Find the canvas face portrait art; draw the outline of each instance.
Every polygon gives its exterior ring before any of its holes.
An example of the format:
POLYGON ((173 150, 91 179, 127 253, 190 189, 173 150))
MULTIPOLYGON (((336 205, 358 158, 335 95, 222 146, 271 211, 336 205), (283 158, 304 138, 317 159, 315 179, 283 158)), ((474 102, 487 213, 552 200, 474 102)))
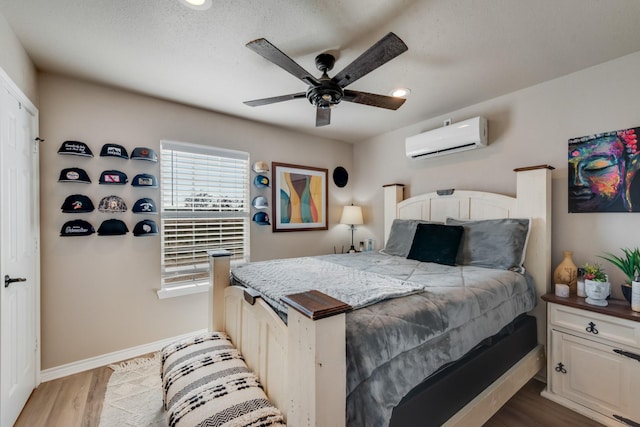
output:
POLYGON ((569 139, 568 144, 568 199, 569 213, 594 212, 640 212, 640 178, 636 179, 636 173, 640 168, 637 143, 637 136, 640 131, 639 127, 569 139))

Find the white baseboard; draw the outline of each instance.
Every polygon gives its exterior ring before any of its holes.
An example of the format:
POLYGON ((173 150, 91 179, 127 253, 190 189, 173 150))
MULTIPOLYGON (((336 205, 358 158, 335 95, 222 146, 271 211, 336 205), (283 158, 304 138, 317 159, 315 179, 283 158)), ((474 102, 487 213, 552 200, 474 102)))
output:
POLYGON ((197 331, 130 348, 78 361, 44 370, 40 374, 40 381, 45 382, 104 366, 160 350, 165 346, 175 341, 195 335, 207 332, 207 329, 197 331))

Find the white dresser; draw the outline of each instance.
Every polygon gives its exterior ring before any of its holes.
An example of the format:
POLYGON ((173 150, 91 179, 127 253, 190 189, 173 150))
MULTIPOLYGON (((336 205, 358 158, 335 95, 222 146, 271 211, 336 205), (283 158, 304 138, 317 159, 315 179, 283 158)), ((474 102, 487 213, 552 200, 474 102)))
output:
POLYGON ((593 306, 584 302, 584 298, 573 296, 566 298, 557 297, 552 293, 542 296, 547 303, 547 386, 541 395, 608 426, 640 426, 640 313, 633 312, 626 301, 611 300, 608 307, 593 306))

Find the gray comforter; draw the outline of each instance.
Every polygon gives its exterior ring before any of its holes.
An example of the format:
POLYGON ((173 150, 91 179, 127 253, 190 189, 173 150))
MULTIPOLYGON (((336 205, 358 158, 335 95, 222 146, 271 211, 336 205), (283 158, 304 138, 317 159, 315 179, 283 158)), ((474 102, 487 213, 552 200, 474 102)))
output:
MULTIPOLYGON (((328 267, 332 273, 324 275, 315 270, 302 285, 306 288, 320 290, 339 299, 346 298, 343 291, 336 292, 334 271, 349 272, 346 277, 375 277, 375 283, 381 275, 388 277, 392 288, 405 287, 405 296, 387 299, 375 295, 376 304, 364 303, 356 310, 347 313, 346 323, 347 349, 347 426, 387 426, 390 419, 392 410, 409 391, 441 367, 460 358, 483 340, 495 334, 517 316, 532 309, 535 304, 535 288, 527 277, 515 272, 477 267, 447 266, 410 260, 405 258, 369 252, 363 253, 314 257, 326 264, 339 266, 328 267), (323 276, 330 282, 323 285, 323 276)), ((261 275, 260 270, 265 263, 254 263, 232 270, 232 276, 235 281, 257 289, 268 296, 270 287, 279 291, 267 298, 277 302, 281 294, 301 292, 300 287, 292 286, 289 292, 282 288, 283 284, 273 273, 261 275), (257 277, 259 284, 253 285, 257 277)), ((300 265, 307 259, 301 258, 292 261, 300 265)))

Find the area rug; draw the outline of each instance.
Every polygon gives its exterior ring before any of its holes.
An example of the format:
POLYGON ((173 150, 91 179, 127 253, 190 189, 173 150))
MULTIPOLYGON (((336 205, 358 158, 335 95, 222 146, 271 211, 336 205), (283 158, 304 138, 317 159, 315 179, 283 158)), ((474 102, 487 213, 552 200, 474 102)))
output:
POLYGON ((118 364, 108 366, 114 370, 108 383, 99 425, 101 427, 167 427, 164 409, 162 407, 162 398, 160 373, 160 354, 156 353, 153 357, 135 359, 118 364))

